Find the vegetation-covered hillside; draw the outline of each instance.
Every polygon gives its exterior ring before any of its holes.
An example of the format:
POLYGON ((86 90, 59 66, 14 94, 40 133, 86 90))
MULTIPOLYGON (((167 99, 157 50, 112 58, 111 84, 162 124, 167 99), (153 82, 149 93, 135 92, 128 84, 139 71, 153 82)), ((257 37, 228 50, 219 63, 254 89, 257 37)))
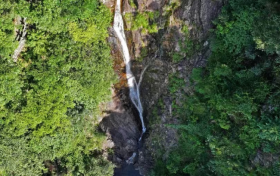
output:
MULTIPOLYGON (((172 68, 172 75, 162 81, 156 69, 145 72, 155 78, 142 84, 143 91, 151 90, 156 80, 162 84, 169 84, 165 102, 173 102, 168 110, 171 117, 165 118, 160 127, 173 128, 174 139, 166 152, 164 147, 159 147, 155 144, 166 141, 162 136, 169 132, 165 131, 160 135, 150 133, 157 122, 156 118, 150 119, 147 141, 153 141, 142 146, 141 151, 135 147, 141 161, 139 165, 151 169, 152 165, 143 148, 150 145, 155 148, 153 155, 155 163, 151 176, 261 176, 280 175, 280 4, 278 0, 206 0, 219 3, 203 3, 203 1, 178 0, 164 1, 156 0, 148 1, 128 0, 123 2, 124 17, 127 33, 127 39, 133 53, 139 53, 132 58, 138 58, 138 64, 145 68, 144 57, 147 59, 153 50, 159 50, 160 56, 153 59, 159 61, 148 67, 162 67, 167 76, 169 67, 180 66, 178 70, 172 68), (199 55, 201 48, 207 50, 209 42, 211 51, 206 66, 193 69, 191 75, 182 75, 187 59, 192 59, 192 55, 199 55), (221 8, 225 4, 219 17, 214 22, 215 28, 210 33, 210 37, 206 42, 204 36, 208 37, 209 21, 208 14, 215 18, 218 11, 211 13, 203 13, 207 4, 213 4, 212 9, 221 8), (202 40, 190 41, 194 34, 202 40), (165 121, 175 123, 164 126, 165 121), (207 28, 204 32, 203 25, 207 28)), ((110 88, 114 80, 110 50, 106 40, 113 16, 110 11, 98 0, 0 0, 0 176, 36 176, 45 175, 106 176, 113 175, 113 164, 104 158, 102 148, 105 136, 97 130, 98 123, 96 118, 99 113, 100 103, 107 101, 111 93, 110 88)), ((125 156, 131 155, 133 146, 137 146, 138 139, 132 139, 127 146, 116 143, 115 148, 125 151, 125 156)), ((142 95, 142 102, 155 101, 167 92, 156 91, 157 98, 142 95)), ((162 96, 154 113, 148 111, 148 115, 165 111, 162 96)), ((137 132, 125 119, 120 119, 123 126, 137 132)), ((120 129, 120 134, 113 130, 117 137, 124 137, 125 130, 120 129)), ((118 156, 113 158, 125 163, 126 157, 118 156)), ((106 2, 113 8, 114 0, 106 2)), ((117 128, 122 125, 109 124, 117 128)))
MULTIPOLYGON (((217 28, 212 31, 211 47, 212 53, 205 68, 198 68, 194 69, 191 76, 193 91, 181 98, 181 103, 173 101, 173 109, 176 109, 176 115, 180 117, 181 125, 173 125, 172 127, 177 128, 180 136, 178 145, 164 160, 160 153, 157 159, 156 167, 153 174, 158 176, 169 175, 194 175, 198 176, 215 175, 232 176, 251 175, 280 175, 280 165, 279 161, 280 147, 280 54, 280 7, 276 0, 228 0, 227 4, 223 9, 221 14, 215 22, 217 28)), ((170 89, 171 94, 179 91, 184 92, 185 81, 175 75, 171 78, 170 89)))
POLYGON ((112 64, 110 57, 110 50, 106 42, 107 35, 107 29, 112 19, 111 12, 96 0, 77 1, 73 0, 1 0, 0 5, 0 127, 0 175, 17 175, 36 176, 46 174, 62 173, 70 175, 112 175, 113 169, 112 165, 100 156, 101 146, 104 136, 97 132, 95 116, 98 112, 98 104, 108 99, 113 78, 112 64), (12 58, 19 44, 22 40, 26 40, 18 57, 12 58))

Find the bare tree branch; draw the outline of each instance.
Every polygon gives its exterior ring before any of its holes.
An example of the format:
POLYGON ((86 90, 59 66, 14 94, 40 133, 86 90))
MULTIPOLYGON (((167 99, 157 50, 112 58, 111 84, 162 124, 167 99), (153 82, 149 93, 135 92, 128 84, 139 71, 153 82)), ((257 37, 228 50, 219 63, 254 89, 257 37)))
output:
POLYGON ((12 57, 14 62, 17 62, 18 57, 20 53, 21 53, 23 49, 25 44, 27 31, 26 28, 27 30, 27 26, 26 19, 28 18, 24 18, 23 21, 24 25, 22 35, 20 39, 20 40, 19 44, 17 48, 14 52, 13 56, 12 57))
POLYGON ((140 77, 138 83, 137 87, 138 85, 138 89, 140 89, 141 81, 142 83, 143 76, 146 70, 150 65, 150 64, 157 56, 157 54, 159 50, 156 51, 154 56, 146 66, 141 72, 140 77))

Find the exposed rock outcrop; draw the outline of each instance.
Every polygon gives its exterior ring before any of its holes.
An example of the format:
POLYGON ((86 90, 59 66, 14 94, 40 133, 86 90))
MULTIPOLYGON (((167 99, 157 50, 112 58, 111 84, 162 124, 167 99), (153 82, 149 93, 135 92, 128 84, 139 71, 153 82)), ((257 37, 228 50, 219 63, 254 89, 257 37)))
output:
MULTIPOLYGON (((152 63, 147 72, 143 81, 143 87, 141 93, 143 97, 144 105, 146 109, 150 108, 162 93, 167 84, 168 73, 171 73, 174 69, 170 59, 173 53, 180 52, 185 48, 180 48, 180 43, 185 37, 182 31, 183 26, 187 26, 190 34, 190 39, 202 47, 199 51, 190 56, 194 66, 201 65, 204 63, 209 54, 208 49, 208 42, 206 41, 209 35, 209 30, 214 27, 212 22, 218 15, 223 4, 223 0, 183 0, 185 1, 177 0, 123 0, 123 13, 141 13, 151 11, 155 13, 159 11, 159 15, 156 20, 157 26, 159 30, 157 34, 148 34, 141 32, 141 29, 132 31, 127 31, 128 41, 131 47, 131 54, 134 59, 141 57, 144 58, 142 62, 133 63, 136 72, 140 73, 140 69, 144 66, 157 50, 161 50, 158 58, 152 63), (142 55, 145 49, 147 54, 142 55), (137 8, 132 8, 135 4, 137 8)), ((132 23, 125 18, 124 18, 126 24, 132 23)), ((181 68, 185 68, 183 63, 181 68)))
MULTIPOLYGON (((135 164, 143 175, 147 175, 153 163, 151 155, 157 151, 159 146, 164 148, 167 152, 161 157, 166 158, 169 150, 176 146, 177 142, 177 137, 176 130, 165 126, 165 124, 174 124, 179 123, 172 113, 172 102, 168 96, 168 82, 170 74, 177 72, 182 79, 183 77, 187 86, 189 79, 189 75, 194 67, 204 66, 210 54, 208 38, 210 34, 210 29, 214 27, 212 22, 219 14, 224 2, 221 0, 162 0, 136 0, 138 14, 147 11, 156 11, 160 13, 156 20, 157 26, 159 30, 157 34, 148 34, 142 33, 140 29, 132 32, 131 45, 131 51, 136 58, 142 57, 144 61, 133 63, 134 67, 134 72, 140 73, 141 68, 145 67, 148 62, 150 65, 144 76, 141 90, 142 102, 147 114, 146 119, 148 122, 154 119, 152 112, 153 106, 157 103, 159 99, 163 99, 163 111, 160 116, 158 122, 151 127, 148 126, 148 136, 145 141, 144 147, 139 152, 138 162, 135 164), (182 56, 186 58, 177 63, 173 63, 171 58, 174 53, 180 53, 185 52, 180 43, 186 40, 191 40, 195 45, 199 46, 197 50, 190 53, 184 53, 182 56), (158 56, 151 64, 149 61, 157 50, 159 50, 158 56), (186 36, 183 30, 184 26, 188 28, 189 36, 186 36), (147 50, 147 54, 141 56, 143 50, 147 50)), ((127 2, 128 0, 123 0, 127 2)))

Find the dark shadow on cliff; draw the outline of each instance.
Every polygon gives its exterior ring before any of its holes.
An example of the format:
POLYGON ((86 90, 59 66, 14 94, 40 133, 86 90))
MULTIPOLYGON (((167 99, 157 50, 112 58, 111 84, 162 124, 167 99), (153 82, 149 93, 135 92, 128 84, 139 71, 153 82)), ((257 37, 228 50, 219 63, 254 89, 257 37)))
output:
MULTIPOLYGON (((110 160, 118 166, 120 166, 129 158, 130 158, 133 153, 138 151, 138 140, 140 136, 141 132, 141 124, 137 110, 134 107, 129 98, 129 91, 128 87, 120 87, 119 89, 115 89, 114 92, 112 101, 108 103, 106 110, 102 112, 105 115, 99 125, 102 131, 105 132, 108 137, 108 140, 114 142, 113 153, 109 154, 108 159, 110 160)), ((107 147, 111 148, 113 146, 109 146, 107 147)))

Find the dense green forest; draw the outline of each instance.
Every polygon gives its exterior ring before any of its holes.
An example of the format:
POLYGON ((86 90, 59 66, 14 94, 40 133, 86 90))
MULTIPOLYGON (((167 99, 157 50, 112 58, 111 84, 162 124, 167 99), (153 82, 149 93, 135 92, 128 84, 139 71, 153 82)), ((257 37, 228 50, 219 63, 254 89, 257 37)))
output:
POLYGON ((104 176, 113 174, 113 165, 100 156, 104 136, 97 131, 97 123, 95 118, 98 113, 98 105, 108 99, 110 94, 110 87, 114 79, 109 47, 106 42, 108 35, 107 29, 112 20, 112 13, 97 0, 86 0, 82 1, 70 0, 0 0, 0 134, 0 175, 32 176, 56 174, 63 173, 69 175, 97 175, 104 176), (25 44, 17 59, 11 59, 22 38, 25 40, 25 44), (27 35, 23 35, 25 29, 27 35))
MULTIPOLYGON (((97 0, 0 0, 0 172, 0 176, 76 175, 101 176, 113 175, 113 164, 102 157, 102 144, 106 137, 98 131, 99 104, 109 99, 111 92, 110 88, 115 79, 109 47, 106 40, 113 17, 109 9, 97 0), (15 51, 19 51, 17 56, 15 51)), ((205 67, 193 69, 189 85, 175 73, 170 76, 168 96, 174 100, 172 106, 174 117, 178 118, 179 125, 170 124, 168 127, 177 129, 179 137, 177 145, 163 157, 164 149, 158 148, 155 157, 155 166, 150 175, 155 176, 208 176, 212 175, 225 176, 263 176, 280 175, 280 30, 280 8, 278 0, 227 0, 218 18, 213 22, 216 28, 211 31, 210 44, 211 55, 205 67), (183 95, 178 103, 177 93, 183 95), (185 92, 186 87, 192 91, 185 92)), ((158 32, 155 19, 160 12, 146 12, 132 17, 132 13, 128 13, 123 17, 132 19, 134 23, 128 30, 135 31, 141 29, 143 34, 158 32)), ((184 55, 192 55, 200 48, 186 39, 184 55)), ((172 60, 175 65, 185 59, 180 53, 174 53, 172 60)), ((184 26, 183 31, 189 36, 188 26, 184 26)), ((164 106, 158 106, 157 112, 164 106)))
MULTIPOLYGON (((221 15, 215 21, 216 28, 212 31, 211 48, 212 53, 206 67, 194 69, 191 76, 192 86, 192 93, 184 95, 181 99, 182 105, 172 104, 181 121, 181 125, 169 125, 179 130, 179 144, 169 154, 167 159, 162 159, 162 153, 158 154, 153 175, 161 176, 166 175, 191 175, 195 176, 218 175, 231 176, 252 175, 280 175, 280 164, 279 160, 280 148, 280 55, 280 6, 275 5, 276 0, 229 0, 223 8, 221 15)), ((183 79, 174 74, 171 78, 170 85, 170 94, 183 90, 186 85, 183 79)))

